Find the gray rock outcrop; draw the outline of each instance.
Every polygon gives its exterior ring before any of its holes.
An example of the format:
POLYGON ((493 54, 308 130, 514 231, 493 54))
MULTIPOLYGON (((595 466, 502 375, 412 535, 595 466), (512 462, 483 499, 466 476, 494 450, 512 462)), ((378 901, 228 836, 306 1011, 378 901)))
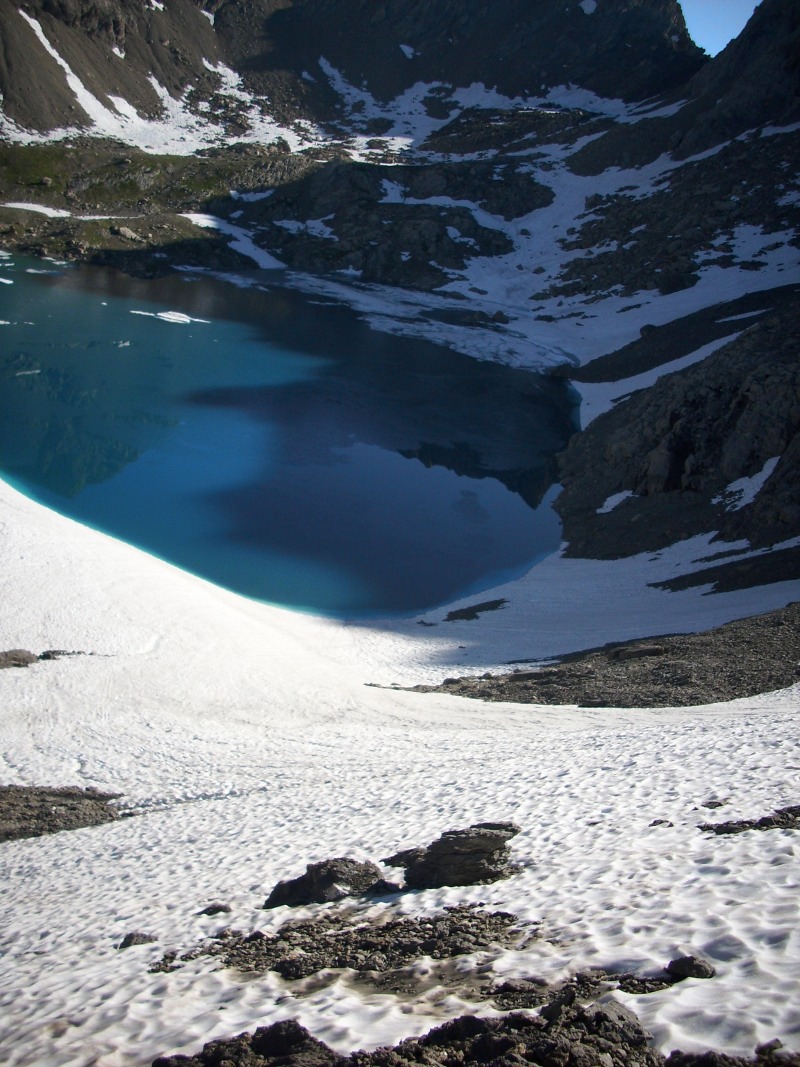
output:
POLYGON ((13 649, 0 652, 0 669, 16 667, 26 667, 38 661, 39 657, 35 654, 27 650, 21 649, 13 649))
POLYGON ((512 870, 509 863, 511 853, 506 843, 520 831, 520 827, 510 822, 480 823, 465 829, 447 831, 428 846, 400 851, 382 861, 390 866, 405 868, 406 887, 418 889, 491 883, 508 876, 512 870))
POLYGON ((0 785, 0 842, 40 836, 47 834, 95 826, 115 820, 119 815, 118 809, 110 803, 121 795, 101 792, 92 788, 44 786, 0 785))
POLYGON ((295 878, 278 882, 271 891, 263 907, 269 909, 284 905, 295 906, 312 903, 323 903, 337 901, 351 895, 356 895, 366 892, 382 881, 381 871, 375 864, 368 861, 362 862, 344 856, 308 864, 304 874, 295 878))
POLYGON ((149 933, 138 931, 132 931, 125 935, 116 947, 120 951, 128 948, 142 945, 155 943, 158 939, 149 933))

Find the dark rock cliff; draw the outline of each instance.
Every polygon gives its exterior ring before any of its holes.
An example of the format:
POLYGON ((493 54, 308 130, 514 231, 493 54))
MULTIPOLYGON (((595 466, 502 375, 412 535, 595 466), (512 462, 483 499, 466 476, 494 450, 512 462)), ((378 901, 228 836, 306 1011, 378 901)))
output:
POLYGON ((592 5, 549 0, 497 0, 468 0, 455 6, 448 0, 288 0, 249 0, 245 6, 236 0, 226 0, 217 8, 218 29, 239 69, 318 74, 321 54, 354 85, 365 85, 376 96, 387 100, 418 81, 440 81, 464 86, 478 81, 512 95, 537 92, 542 88, 572 82, 606 95, 638 100, 672 88, 699 69, 704 57, 688 37, 679 5, 673 0, 622 0, 612 5, 601 4, 589 15, 592 5))
POLYGON ((598 418, 573 439, 561 459, 562 493, 556 502, 571 555, 616 558, 659 549, 695 534, 716 532, 726 541, 744 540, 766 547, 800 535, 800 295, 781 313, 770 316, 703 361, 662 378, 651 388, 638 392, 598 418), (761 474, 768 462, 778 460, 753 501, 731 484, 761 474), (610 511, 601 512, 606 499, 622 493, 631 494, 610 511))

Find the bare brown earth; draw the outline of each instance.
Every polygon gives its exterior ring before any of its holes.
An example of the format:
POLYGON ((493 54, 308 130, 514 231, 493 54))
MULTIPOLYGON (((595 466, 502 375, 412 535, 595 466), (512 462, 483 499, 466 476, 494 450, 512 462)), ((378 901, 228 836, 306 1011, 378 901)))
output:
POLYGON ((0 785, 0 842, 92 826, 111 821, 117 818, 117 812, 109 803, 118 796, 75 786, 60 787, 0 785))
POLYGON ((411 688, 418 692, 446 692, 482 700, 538 704, 565 704, 589 707, 629 707, 690 706, 745 697, 785 688, 800 680, 800 604, 794 603, 782 609, 747 619, 739 620, 705 632, 664 636, 604 647, 562 657, 555 665, 522 665, 507 673, 446 679, 439 685, 419 685, 411 688))

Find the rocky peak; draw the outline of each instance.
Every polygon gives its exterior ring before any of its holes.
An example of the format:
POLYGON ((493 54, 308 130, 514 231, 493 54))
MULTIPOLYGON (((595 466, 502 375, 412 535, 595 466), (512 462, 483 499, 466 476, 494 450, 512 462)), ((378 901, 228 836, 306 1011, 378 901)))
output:
POLYGON ((800 112, 800 5, 779 0, 762 0, 743 31, 710 63, 705 65, 688 83, 688 93, 692 103, 685 116, 684 128, 674 145, 676 157, 683 158, 763 125, 785 126, 798 121, 800 112))
POLYGON ((248 0, 245 13, 237 0, 226 0, 218 10, 219 29, 238 67, 246 56, 250 72, 288 70, 298 76, 317 77, 321 55, 353 85, 362 86, 379 98, 390 99, 417 82, 444 82, 465 87, 477 81, 511 95, 533 93, 562 84, 574 83, 606 96, 640 99, 668 91, 701 68, 704 54, 690 40, 676 0, 624 0, 610 5, 606 0, 539 0, 534 6, 525 0, 467 0, 456 7, 447 0, 431 0, 427 3, 399 0, 248 0), (250 22, 250 32, 245 36, 234 27, 250 22))
POLYGON ((677 0, 539 0, 534 6, 525 0, 467 0, 455 7, 446 0, 418 3, 413 0, 213 0, 166 0, 162 3, 138 3, 133 0, 23 0, 0 0, 0 88, 5 116, 25 128, 44 131, 58 127, 92 126, 85 100, 77 98, 53 49, 92 95, 108 108, 120 97, 144 116, 157 115, 164 105, 150 81, 154 80, 175 98, 190 88, 208 101, 219 87, 208 67, 223 61, 285 121, 303 117, 319 122, 341 114, 341 101, 330 78, 333 70, 355 88, 386 102, 419 83, 466 87, 480 83, 510 96, 546 94, 554 86, 575 85, 606 97, 638 100, 670 92, 700 70, 706 59, 688 36, 677 0))

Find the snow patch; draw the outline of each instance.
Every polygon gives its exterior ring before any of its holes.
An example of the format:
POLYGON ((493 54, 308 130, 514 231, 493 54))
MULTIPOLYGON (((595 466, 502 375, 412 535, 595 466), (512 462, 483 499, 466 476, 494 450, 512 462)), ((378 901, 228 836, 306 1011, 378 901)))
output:
POLYGON ((713 503, 723 504, 728 511, 736 511, 753 503, 763 486, 772 474, 780 460, 779 456, 767 460, 761 470, 755 475, 738 479, 728 485, 719 496, 715 497, 713 503))
MULTIPOLYGON (((185 96, 176 100, 151 74, 148 79, 164 111, 159 119, 141 117, 127 100, 114 96, 108 98, 114 107, 110 108, 88 90, 47 38, 39 22, 25 12, 19 11, 43 47, 62 69, 67 83, 90 122, 89 133, 94 136, 110 137, 149 152, 184 155, 232 141, 223 126, 191 112, 185 96)), ((299 121, 290 128, 277 123, 264 113, 257 99, 243 89, 238 75, 224 65, 204 61, 207 68, 220 78, 220 92, 244 106, 244 117, 249 129, 235 137, 236 142, 267 144, 283 139, 292 151, 325 143, 327 139, 309 123, 299 121)), ((17 143, 37 143, 63 139, 87 132, 86 127, 63 128, 43 134, 25 130, 5 116, 0 114, 0 134, 17 143)), ((154 10, 164 9, 159 4, 154 10)))
POLYGON ((229 191, 232 199, 247 202, 257 202, 268 198, 273 195, 274 189, 252 192, 241 192, 234 190, 229 191))
POLYGON ((605 514, 609 513, 625 500, 634 495, 632 491, 623 491, 610 495, 605 501, 602 506, 596 510, 596 514, 605 514))
POLYGON ((6 208, 23 210, 37 213, 56 218, 64 218, 71 217, 72 213, 67 210, 54 208, 34 203, 22 202, 6 202, 1 205, 6 208))
POLYGON ((259 268, 271 270, 276 269, 284 269, 285 265, 269 253, 258 247, 254 242, 250 231, 226 221, 207 214, 197 213, 186 213, 181 216, 198 226, 204 228, 214 229, 233 238, 230 244, 231 248, 255 262, 259 268))
POLYGON ((339 237, 327 224, 327 220, 334 218, 332 214, 323 218, 306 220, 274 220, 274 224, 294 233, 304 232, 316 237, 329 240, 338 241, 339 237))
POLYGON ((633 393, 652 386, 661 377, 684 369, 706 358, 738 337, 740 333, 733 333, 711 342, 684 356, 637 375, 614 382, 594 383, 572 383, 582 397, 581 412, 582 429, 587 427, 595 418, 614 407, 616 403, 622 401, 633 393))

